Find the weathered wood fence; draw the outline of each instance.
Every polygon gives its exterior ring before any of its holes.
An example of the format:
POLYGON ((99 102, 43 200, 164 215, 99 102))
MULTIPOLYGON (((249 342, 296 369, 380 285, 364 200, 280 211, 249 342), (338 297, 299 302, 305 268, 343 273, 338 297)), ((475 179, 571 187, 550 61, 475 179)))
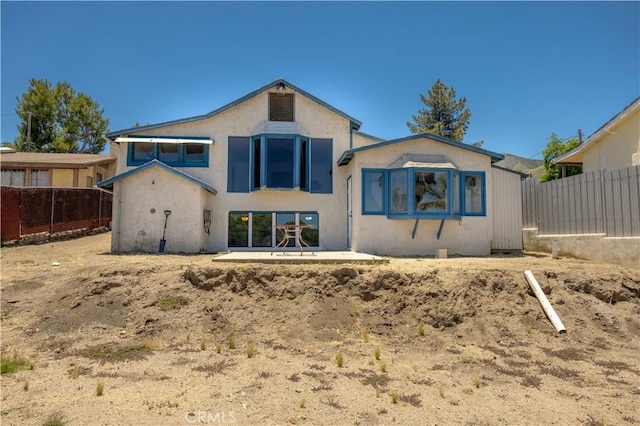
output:
POLYGON ((522 182, 523 212, 523 228, 538 228, 538 235, 591 234, 603 234, 609 237, 633 237, 640 236, 640 166, 634 166, 623 169, 610 171, 595 171, 544 183, 527 180, 522 182))

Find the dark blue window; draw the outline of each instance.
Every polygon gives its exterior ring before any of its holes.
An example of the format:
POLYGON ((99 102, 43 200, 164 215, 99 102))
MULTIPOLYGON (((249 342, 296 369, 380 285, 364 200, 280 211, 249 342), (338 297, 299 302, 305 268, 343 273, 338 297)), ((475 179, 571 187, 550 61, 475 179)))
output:
POLYGON ((310 192, 317 193, 332 193, 332 139, 311 139, 311 179, 310 192))
POLYGON ((462 190, 462 210, 464 215, 481 216, 486 215, 486 200, 485 177, 485 172, 464 172, 461 174, 462 190))
POLYGON ((249 137, 229 137, 228 142, 228 155, 227 192, 249 192, 250 166, 249 137))
POLYGON ((187 143, 158 143, 136 142, 130 142, 128 145, 127 166, 134 166, 141 165, 151 160, 156 159, 170 166, 181 167, 207 167, 209 155, 209 144, 187 143))
POLYGON ((284 138, 267 138, 266 157, 266 179, 267 187, 272 188, 294 188, 294 168, 295 164, 294 147, 294 139, 284 138))
POLYGON ((384 176, 385 172, 382 170, 363 170, 362 184, 363 186, 363 214, 385 214, 385 199, 384 176))

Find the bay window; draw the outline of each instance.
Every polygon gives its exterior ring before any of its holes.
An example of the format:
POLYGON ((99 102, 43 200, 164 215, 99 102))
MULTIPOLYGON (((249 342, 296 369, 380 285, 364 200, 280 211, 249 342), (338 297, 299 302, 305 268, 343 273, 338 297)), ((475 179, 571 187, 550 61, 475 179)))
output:
POLYGON ((465 171, 448 168, 429 168, 407 167, 398 169, 362 169, 362 214, 387 215, 388 218, 396 219, 407 218, 432 218, 443 219, 464 216, 486 216, 485 172, 465 171))

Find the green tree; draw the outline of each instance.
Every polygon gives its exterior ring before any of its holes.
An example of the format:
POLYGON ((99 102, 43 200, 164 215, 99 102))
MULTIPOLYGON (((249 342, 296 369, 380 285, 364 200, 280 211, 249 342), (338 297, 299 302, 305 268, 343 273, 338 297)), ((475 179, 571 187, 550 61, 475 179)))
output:
POLYGON ((68 82, 59 82, 54 86, 47 80, 31 79, 29 88, 17 101, 16 113, 21 119, 18 128, 18 135, 11 146, 18 151, 84 153, 98 153, 102 151, 106 143, 104 136, 108 129, 108 119, 103 117, 103 111, 92 98, 81 92, 76 93, 68 82), (27 148, 27 142, 29 130, 29 118, 31 114, 30 142, 27 148))
POLYGON ((429 133, 449 138, 458 141, 462 141, 468 127, 471 115, 471 111, 466 107, 466 97, 456 99, 456 93, 453 87, 450 88, 438 78, 426 96, 421 93, 420 97, 426 108, 419 110, 417 115, 412 115, 413 123, 409 122, 406 123, 412 133, 416 134, 425 133, 429 133))
MULTIPOLYGON (((545 182, 552 180, 559 179, 561 176, 561 166, 553 164, 553 160, 574 148, 580 144, 579 139, 568 139, 566 142, 561 139, 554 133, 549 136, 547 146, 543 152, 544 165, 545 169, 545 173, 541 176, 540 181, 545 182)), ((581 166, 567 166, 567 176, 579 174, 583 171, 581 166)))

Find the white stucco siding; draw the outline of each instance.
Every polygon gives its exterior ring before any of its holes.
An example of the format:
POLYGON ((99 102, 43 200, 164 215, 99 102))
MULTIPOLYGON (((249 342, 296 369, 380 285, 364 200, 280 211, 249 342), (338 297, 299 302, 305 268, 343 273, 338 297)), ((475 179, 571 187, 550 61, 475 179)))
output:
POLYGON ((472 255, 490 255, 493 224, 491 219, 493 212, 492 183, 492 172, 490 160, 488 156, 428 139, 420 139, 398 143, 375 149, 356 153, 353 162, 353 228, 353 247, 356 251, 392 255, 435 255, 438 249, 447 249, 449 254, 472 255), (417 154, 446 155, 460 171, 485 171, 486 201, 486 216, 464 216, 459 220, 446 220, 439 241, 436 236, 441 220, 429 219, 420 219, 415 238, 411 238, 416 219, 389 219, 383 215, 362 215, 361 172, 362 168, 386 168, 404 154, 417 154))
POLYGON ((204 230, 202 224, 202 212, 204 205, 211 205, 213 195, 206 192, 199 186, 160 168, 154 167, 123 179, 117 183, 115 188, 114 213, 121 209, 119 219, 113 223, 114 241, 114 251, 123 252, 157 252, 163 233, 165 219, 164 210, 172 211, 167 220, 165 252, 198 252, 202 247, 204 230), (116 206, 119 201, 123 202, 121 207, 116 206))

